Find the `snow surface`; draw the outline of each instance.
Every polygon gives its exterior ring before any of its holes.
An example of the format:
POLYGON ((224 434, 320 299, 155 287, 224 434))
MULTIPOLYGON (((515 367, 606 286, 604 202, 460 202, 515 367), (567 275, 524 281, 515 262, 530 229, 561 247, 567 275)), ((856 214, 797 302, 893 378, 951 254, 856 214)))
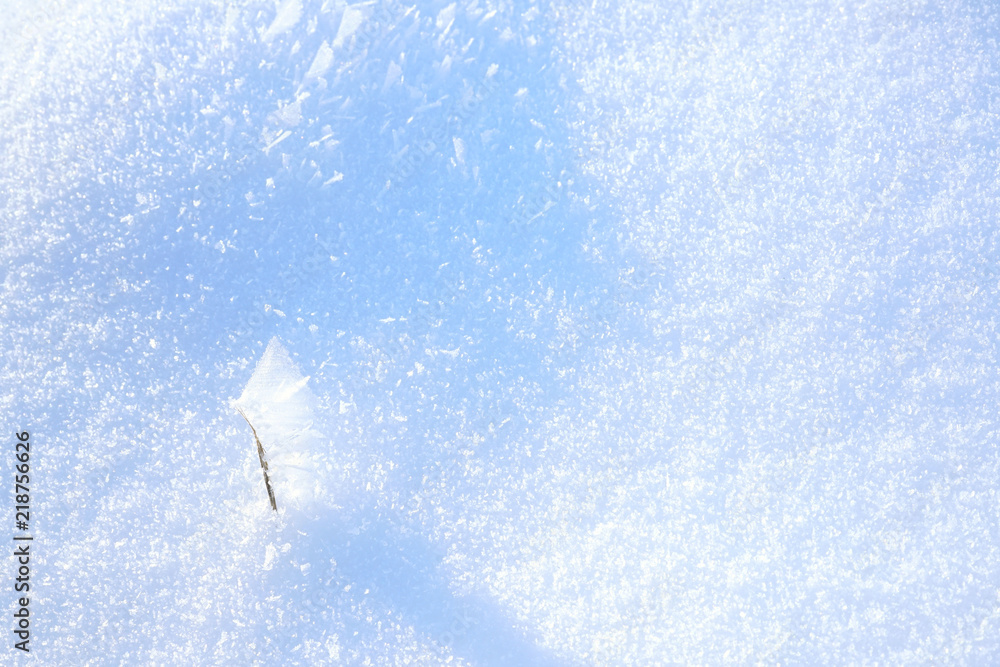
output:
POLYGON ((2 405, 8 431, 30 430, 34 443, 32 656, 5 647, 4 664, 350 665, 993 664, 1000 662, 1000 540, 997 336, 1000 193, 1000 9, 970 0, 439 1, 125 2, 5 2, 0 17, 0 202, 2 405), (279 512, 271 512, 252 438, 234 403, 260 424, 276 462, 279 512))

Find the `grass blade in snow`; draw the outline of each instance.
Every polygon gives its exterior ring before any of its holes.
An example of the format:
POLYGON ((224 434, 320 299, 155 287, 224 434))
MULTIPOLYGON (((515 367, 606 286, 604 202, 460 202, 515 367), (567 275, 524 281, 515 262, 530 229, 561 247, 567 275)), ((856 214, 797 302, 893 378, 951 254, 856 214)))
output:
POLYGON ((276 498, 281 498, 283 508, 294 510, 305 509, 315 504, 325 493, 326 463, 324 453, 327 448, 320 433, 314 426, 316 400, 308 385, 309 376, 304 376, 277 338, 272 338, 241 395, 233 405, 249 423, 254 434, 272 508, 277 509, 276 498))
POLYGON ((268 473, 268 465, 265 451, 255 429, 249 419, 241 408, 237 408, 237 412, 246 420, 253 433, 256 446, 268 496, 273 510, 277 512, 277 507, 275 498, 268 473))

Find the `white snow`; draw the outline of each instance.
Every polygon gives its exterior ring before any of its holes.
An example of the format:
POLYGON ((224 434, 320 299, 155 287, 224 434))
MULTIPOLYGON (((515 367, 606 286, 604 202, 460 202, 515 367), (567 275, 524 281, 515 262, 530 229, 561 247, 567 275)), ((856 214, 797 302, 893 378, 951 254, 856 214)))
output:
POLYGON ((32 431, 33 655, 0 648, 0 664, 366 665, 1000 664, 1000 576, 997 322, 1000 288, 1000 182, 997 178, 1000 10, 992 2, 772 1, 404 2, 200 2, 9 2, 0 15, 0 403, 9 431, 32 431), (252 431, 233 406, 243 409, 265 448, 279 511, 271 511, 252 431))

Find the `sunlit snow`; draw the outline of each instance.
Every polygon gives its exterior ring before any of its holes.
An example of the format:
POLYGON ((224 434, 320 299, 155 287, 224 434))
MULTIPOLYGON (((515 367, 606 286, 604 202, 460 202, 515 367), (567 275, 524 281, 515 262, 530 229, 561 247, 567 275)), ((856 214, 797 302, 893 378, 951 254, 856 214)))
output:
MULTIPOLYGON (((32 643, 27 657, 7 643, 0 663, 56 665, 455 665, 1000 664, 1000 532, 997 314, 1000 252, 1000 8, 989 2, 919 0, 547 1, 522 0, 171 2, 3 2, 0 18, 0 344, 5 432, 32 432, 32 643), (278 511, 271 509, 253 430, 265 451, 278 511)), ((11 640, 14 562, 8 558, 3 589, 11 640)), ((13 494, 13 447, 2 457, 5 488, 13 494)))

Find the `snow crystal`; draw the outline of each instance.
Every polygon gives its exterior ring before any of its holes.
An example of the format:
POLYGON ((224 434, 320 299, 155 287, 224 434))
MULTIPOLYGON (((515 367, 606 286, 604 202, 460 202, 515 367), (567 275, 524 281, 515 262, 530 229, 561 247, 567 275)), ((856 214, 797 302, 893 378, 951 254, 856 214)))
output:
POLYGON ((323 76, 329 69, 332 66, 334 54, 332 47, 324 40, 318 49, 311 65, 305 76, 305 80, 313 80, 323 76))
POLYGON ((342 47, 345 43, 358 29, 362 25, 365 15, 363 10, 354 6, 349 6, 344 9, 338 30, 332 44, 334 48, 342 47))
POLYGON ((302 0, 284 0, 281 4, 273 21, 263 34, 261 39, 266 43, 291 30, 299 21, 302 15, 302 0))
POLYGON ((286 350, 276 338, 272 338, 240 397, 233 402, 233 407, 243 411, 263 445, 274 494, 279 507, 294 510, 310 509, 313 505, 327 497, 330 481, 327 474, 326 454, 329 444, 316 426, 316 399, 308 385, 309 378, 303 375, 286 350))

